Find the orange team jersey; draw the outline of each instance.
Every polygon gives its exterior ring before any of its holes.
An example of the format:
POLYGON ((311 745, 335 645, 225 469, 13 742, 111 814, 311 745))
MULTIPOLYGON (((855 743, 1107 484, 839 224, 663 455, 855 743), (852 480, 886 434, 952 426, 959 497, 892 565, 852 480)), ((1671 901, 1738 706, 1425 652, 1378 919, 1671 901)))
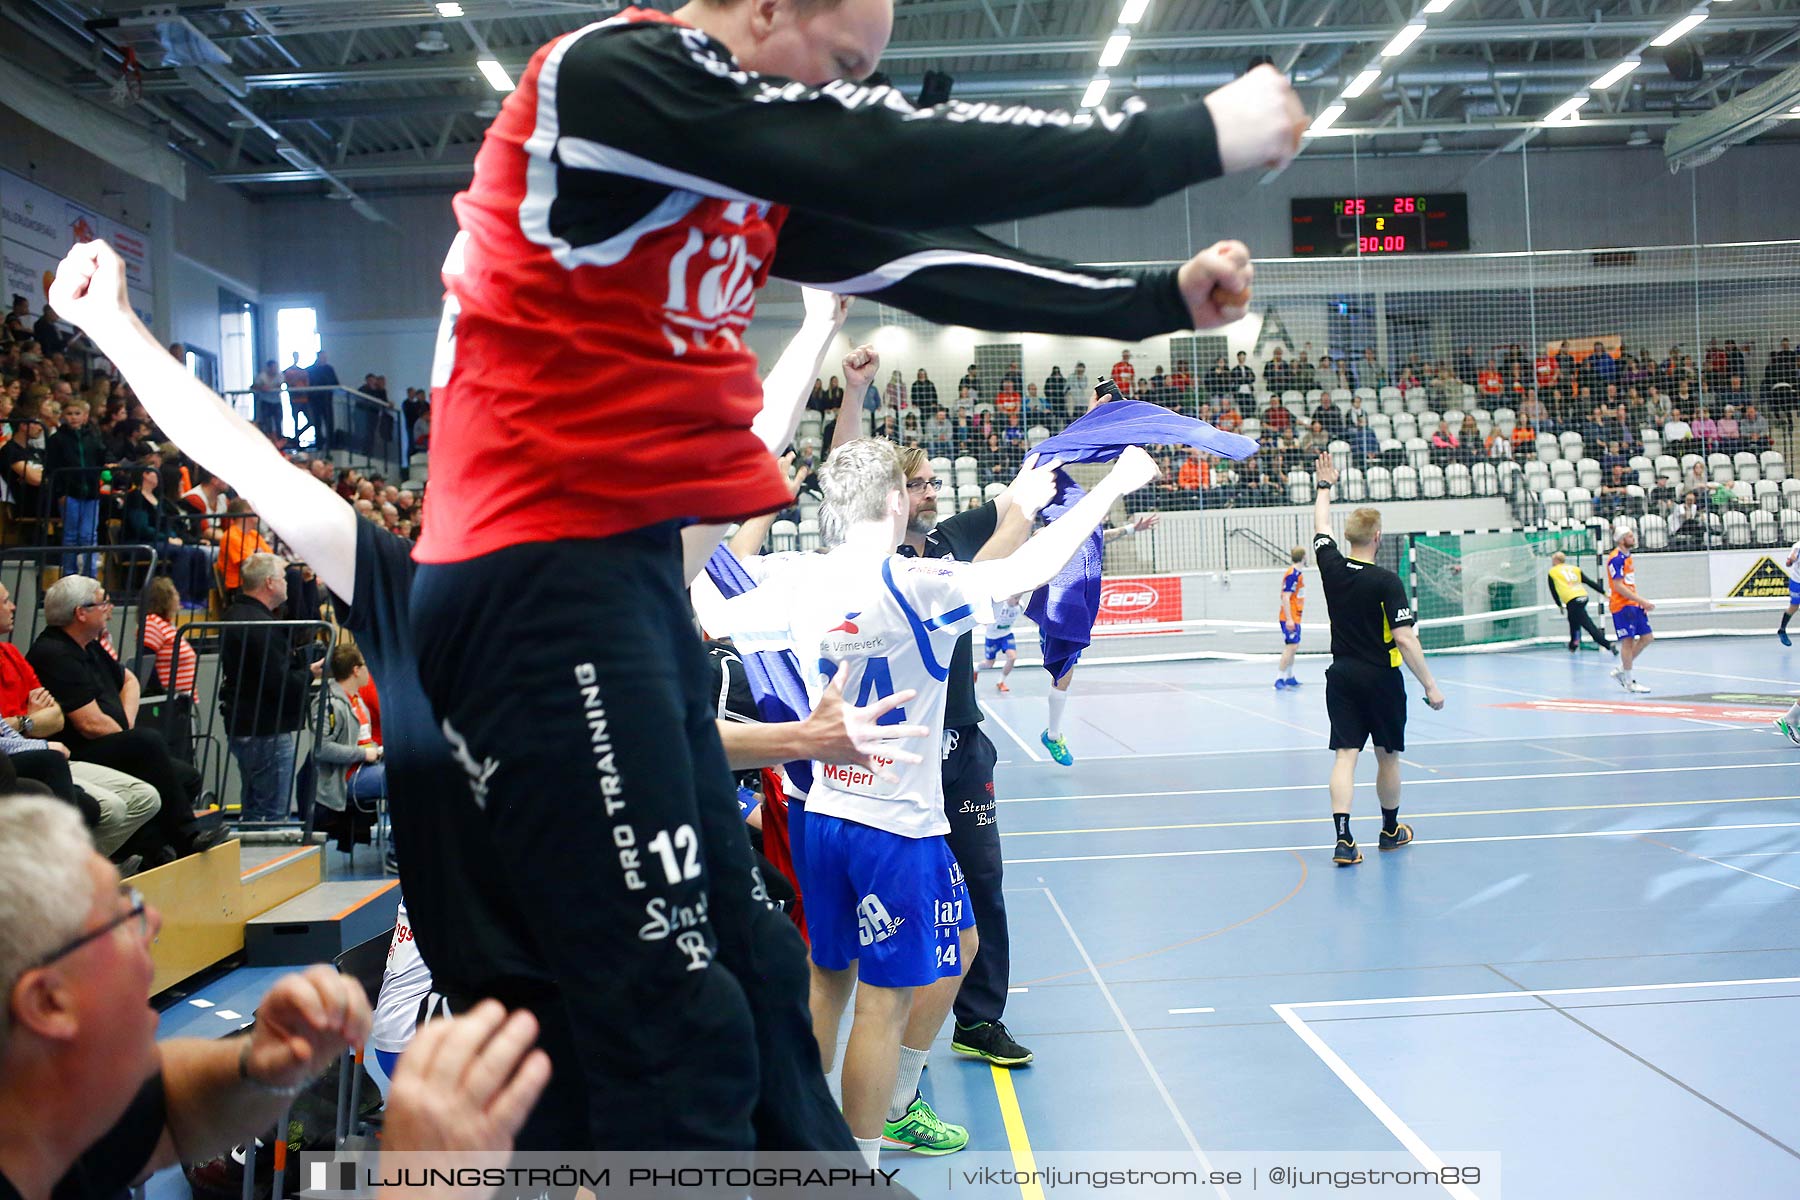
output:
POLYGON ((1278 619, 1281 625, 1297 627, 1301 624, 1304 604, 1304 583, 1302 567, 1295 566, 1284 575, 1278 619))
MULTIPOLYGON (((1635 573, 1632 555, 1622 548, 1617 550, 1608 559, 1608 581, 1623 581, 1635 593, 1635 573)), ((1615 587, 1609 583, 1609 611, 1616 613, 1627 607, 1637 606, 1639 602, 1634 599, 1627 600, 1615 587)))
POLYGON ((224 584, 227 589, 237 589, 240 585, 240 572, 243 564, 252 554, 271 551, 269 544, 257 530, 247 528, 247 522, 230 522, 222 535, 220 554, 224 584))

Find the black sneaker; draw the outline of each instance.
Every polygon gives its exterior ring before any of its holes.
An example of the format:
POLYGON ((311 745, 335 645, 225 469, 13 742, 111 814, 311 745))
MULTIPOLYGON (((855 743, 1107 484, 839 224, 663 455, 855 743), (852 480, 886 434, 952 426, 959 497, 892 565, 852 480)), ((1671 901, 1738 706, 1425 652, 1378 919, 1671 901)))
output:
POLYGON ((1363 860, 1363 855, 1354 840, 1341 838, 1336 843, 1333 858, 1334 863, 1341 867, 1359 865, 1363 860))
POLYGON ((1034 1054, 1014 1039, 1001 1021, 983 1021, 967 1026, 955 1021, 952 1043, 953 1052, 982 1059, 994 1065, 1010 1069, 1030 1065, 1034 1059, 1034 1054))
POLYGON ((1384 830, 1380 833, 1379 846, 1380 851, 1389 851, 1397 849, 1411 843, 1414 836, 1412 828, 1408 824, 1398 823, 1394 832, 1390 833, 1384 830))

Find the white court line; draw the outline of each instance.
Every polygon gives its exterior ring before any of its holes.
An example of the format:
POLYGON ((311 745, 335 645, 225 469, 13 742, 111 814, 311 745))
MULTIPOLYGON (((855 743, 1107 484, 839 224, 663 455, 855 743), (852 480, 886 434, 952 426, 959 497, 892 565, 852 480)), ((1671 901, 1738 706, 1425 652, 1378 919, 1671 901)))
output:
MULTIPOLYGON (((1214 1167, 1198 1142, 1189 1124, 1181 1112, 1105 981, 1091 956, 1049 888, 1041 889, 1052 906, 1136 1054, 1168 1108, 1191 1150, 1210 1177, 1214 1167)), ((1224 1200, 1229 1200, 1229 1195, 1221 1185, 1215 1184, 1214 1191, 1224 1200)))
POLYGON ((1001 726, 1004 731, 1022 748, 1032 761, 1040 763, 1048 761, 1039 755, 1033 747, 1027 743, 986 701, 978 701, 979 707, 1001 726))
MULTIPOLYGON (((1413 845, 1442 845, 1638 836, 1644 834, 1794 828, 1800 828, 1800 821, 1743 824, 1506 835, 1416 840, 1413 845)), ((1331 844, 1304 844, 1298 845, 1231 848, 1003 859, 1005 866, 1070 862, 1109 861, 1304 852, 1330 850, 1331 844)))
MULTIPOLYGON (((1447 1165, 1385 1101, 1287 1005, 1275 1004, 1270 1007, 1413 1156, 1427 1170, 1440 1173, 1447 1165)), ((1461 1183, 1442 1185, 1448 1194, 1461 1200, 1479 1200, 1477 1193, 1461 1183)))
MULTIPOLYGON (((1436 996, 1395 997, 1357 1000, 1307 1002, 1270 1005, 1273 1010, 1415 1158, 1426 1170, 1441 1171, 1446 1164, 1419 1135, 1293 1010, 1304 1008, 1327 1008, 1512 998, 1752 986, 1768 986, 1800 983, 1800 976, 1784 978, 1585 988, 1528 990, 1436 996)), ((1461 1185, 1443 1185, 1450 1195, 1473 1200, 1478 1200, 1476 1193, 1461 1185)))
POLYGON ((223 1020, 235 1020, 240 1018, 241 1014, 228 1009, 221 1009, 211 1014, 223 1020))
POLYGON ((1216 1011, 1213 1007, 1189 1007, 1187 1008, 1173 1008, 1168 1010, 1169 1015, 1201 1014, 1212 1013, 1216 1011))
MULTIPOLYGON (((1000 803, 1027 803, 1063 800, 1134 799, 1185 796, 1256 794, 1274 792, 1316 791, 1324 789, 1324 783, 1302 784, 1097 794, 1081 794, 1064 796, 1002 797, 1000 803)), ((1511 782, 1592 777, 1594 773, 1583 771, 1482 776, 1406 781, 1406 788, 1457 785, 1481 782, 1511 782)), ((1608 776, 1691 773, 1773 768, 1791 768, 1795 761, 1790 758, 1773 762, 1701 765, 1684 767, 1649 768, 1630 768, 1606 772, 1608 776)), ((1360 781, 1355 786, 1361 788, 1374 788, 1374 781, 1360 781)))
POLYGON ((1651 844, 1657 844, 1685 856, 1781 886, 1790 890, 1800 891, 1800 886, 1721 861, 1683 848, 1668 846, 1664 843, 1657 843, 1647 838, 1651 844))
MULTIPOLYGON (((1654 666, 1643 669, 1653 673, 1665 673, 1711 679, 1726 679, 1738 681, 1775 684, 1792 691, 1800 687, 1793 679, 1773 679, 1761 677, 1753 677, 1717 672, 1701 672, 1681 669, 1654 666)), ((1638 669, 1634 663, 1634 671, 1638 669)))
MULTIPOLYGON (((1027 987, 1009 987, 1008 994, 1028 994, 1030 989, 1027 987)), ((1025 889, 1028 890, 1037 890, 1035 889, 1025 889)))
POLYGON ((190 1005, 203 1009, 209 1009, 214 1007, 214 1002, 200 998, 189 999, 190 1005))

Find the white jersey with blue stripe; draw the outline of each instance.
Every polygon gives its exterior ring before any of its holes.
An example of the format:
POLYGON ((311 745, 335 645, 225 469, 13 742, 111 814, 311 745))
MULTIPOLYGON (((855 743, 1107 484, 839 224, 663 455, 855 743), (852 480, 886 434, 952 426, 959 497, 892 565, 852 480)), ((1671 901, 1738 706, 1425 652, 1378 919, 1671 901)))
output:
POLYGON ((997 640, 1012 633, 1014 624, 1022 614, 1022 607, 1008 599, 993 602, 993 618, 988 627, 986 637, 991 640, 997 640))
POLYGON ((926 739, 907 747, 924 753, 920 764, 884 764, 898 779, 889 784, 867 768, 821 764, 806 800, 807 812, 827 814, 908 837, 921 838, 949 833, 943 806, 941 763, 930 750, 942 736, 951 657, 958 637, 994 617, 989 597, 968 586, 974 567, 951 560, 879 556, 846 547, 825 555, 802 555, 771 569, 762 585, 728 601, 708 619, 709 633, 730 636, 741 652, 792 648, 807 671, 809 698, 815 704, 841 665, 849 665, 846 700, 862 706, 901 690, 915 690, 917 697, 883 717, 883 724, 918 724, 931 730, 926 739))

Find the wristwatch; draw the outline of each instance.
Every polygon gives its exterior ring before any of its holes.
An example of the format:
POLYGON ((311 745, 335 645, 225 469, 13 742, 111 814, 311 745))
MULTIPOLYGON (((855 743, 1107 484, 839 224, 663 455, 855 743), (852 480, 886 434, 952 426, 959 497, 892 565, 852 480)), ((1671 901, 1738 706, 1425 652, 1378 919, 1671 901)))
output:
POLYGON ((23 735, 31 736, 34 729, 34 723, 32 718, 28 713, 20 718, 19 732, 23 735))
POLYGON ((1333 486, 1332 482, 1320 480, 1315 480, 1315 485, 1317 489, 1330 490, 1333 486))

